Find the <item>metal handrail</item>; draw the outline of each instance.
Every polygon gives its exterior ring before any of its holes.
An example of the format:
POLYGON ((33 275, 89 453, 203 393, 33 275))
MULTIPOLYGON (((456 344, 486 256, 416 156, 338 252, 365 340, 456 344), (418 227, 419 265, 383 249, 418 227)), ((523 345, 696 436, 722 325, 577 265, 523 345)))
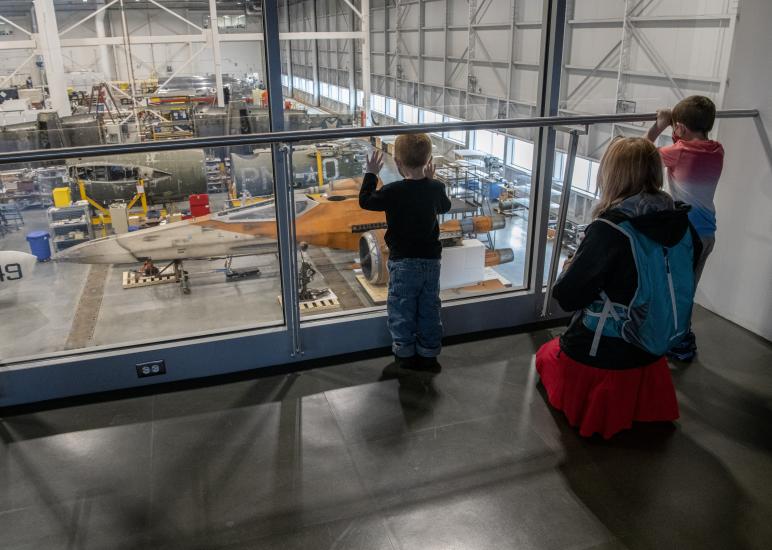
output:
MULTIPOLYGON (((462 130, 489 129, 503 129, 564 126, 586 126, 608 123, 641 122, 656 120, 656 113, 613 114, 497 119, 430 124, 420 124, 290 131, 229 136, 194 138, 147 143, 114 144, 0 153, 0 165, 108 155, 203 148, 248 145, 266 145, 279 142, 288 143, 360 137, 383 136, 420 132, 448 132, 462 130)), ((758 109, 735 109, 716 112, 716 118, 759 118, 758 109)))

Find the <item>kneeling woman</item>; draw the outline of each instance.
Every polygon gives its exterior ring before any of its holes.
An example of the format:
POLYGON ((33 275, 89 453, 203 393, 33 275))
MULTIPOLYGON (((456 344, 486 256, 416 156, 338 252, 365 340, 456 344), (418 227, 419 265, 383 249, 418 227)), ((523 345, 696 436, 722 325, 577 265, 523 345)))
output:
POLYGON ((563 411, 572 425, 577 426, 584 437, 599 433, 606 438, 632 426, 633 421, 673 421, 680 415, 665 353, 688 328, 694 292, 693 268, 700 254, 700 242, 688 220, 689 206, 675 202, 662 189, 662 165, 656 146, 643 138, 621 138, 612 142, 601 161, 598 178, 600 200, 584 238, 573 259, 568 261, 553 290, 553 295, 564 310, 576 312, 565 335, 542 346, 536 356, 536 365, 551 405, 563 411))

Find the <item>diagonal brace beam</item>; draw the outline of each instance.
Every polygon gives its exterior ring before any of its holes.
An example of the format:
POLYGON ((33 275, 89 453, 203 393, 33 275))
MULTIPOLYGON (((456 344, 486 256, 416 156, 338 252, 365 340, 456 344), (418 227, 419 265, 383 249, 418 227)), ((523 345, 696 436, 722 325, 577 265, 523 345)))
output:
POLYGON ((0 16, 0 21, 2 21, 10 25, 26 34, 28 36, 32 36, 32 33, 10 20, 2 16, 0 16))
POLYGON ((89 20, 118 2, 120 0, 113 0, 100 8, 96 10, 84 18, 78 21, 64 30, 59 32, 59 36, 62 37, 67 33, 89 20))
POLYGON ((352 2, 349 0, 343 0, 359 18, 362 19, 362 12, 354 6, 352 2))
MULTIPOLYGON (((147 0, 151 3, 175 17, 193 27, 202 32, 204 29, 191 21, 180 15, 174 11, 164 6, 155 0, 147 0)), ((213 24, 217 24, 216 20, 213 24)))

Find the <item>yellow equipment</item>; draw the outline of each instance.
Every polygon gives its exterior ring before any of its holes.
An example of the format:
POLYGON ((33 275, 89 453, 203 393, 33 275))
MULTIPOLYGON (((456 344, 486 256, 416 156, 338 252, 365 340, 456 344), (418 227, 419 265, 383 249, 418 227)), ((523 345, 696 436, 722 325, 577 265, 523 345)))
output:
POLYGON ((53 189, 52 193, 53 197, 54 207, 61 208, 70 206, 72 201, 71 196, 71 192, 69 187, 59 187, 53 189))
MULTIPOLYGON (((110 215, 109 210, 99 203, 90 198, 86 192, 85 184, 82 180, 78 180, 78 183, 81 199, 86 201, 99 212, 98 216, 92 218, 92 225, 98 225, 112 222, 110 215)), ((144 182, 140 179, 137 183, 137 192, 127 206, 127 210, 130 210, 139 200, 141 205, 143 214, 147 215, 148 211, 148 207, 146 194, 144 190, 144 182)))

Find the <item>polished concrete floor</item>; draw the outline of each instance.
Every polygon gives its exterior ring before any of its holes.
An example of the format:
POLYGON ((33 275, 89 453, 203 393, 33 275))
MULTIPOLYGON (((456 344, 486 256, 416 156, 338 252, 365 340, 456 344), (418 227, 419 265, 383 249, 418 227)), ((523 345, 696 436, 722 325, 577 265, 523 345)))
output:
POLYGON ((531 363, 534 350, 559 330, 494 335, 486 339, 449 343, 442 354, 443 371, 430 387, 380 379, 389 357, 364 356, 292 374, 254 375, 164 389, 154 394, 121 394, 88 403, 65 403, 48 409, 3 411, 0 427, 0 545, 5 549, 360 549, 364 550, 603 549, 769 549, 772 529, 772 345, 700 308, 694 321, 700 347, 699 360, 690 365, 673 365, 682 418, 673 425, 639 426, 608 441, 582 439, 546 402, 531 363))

